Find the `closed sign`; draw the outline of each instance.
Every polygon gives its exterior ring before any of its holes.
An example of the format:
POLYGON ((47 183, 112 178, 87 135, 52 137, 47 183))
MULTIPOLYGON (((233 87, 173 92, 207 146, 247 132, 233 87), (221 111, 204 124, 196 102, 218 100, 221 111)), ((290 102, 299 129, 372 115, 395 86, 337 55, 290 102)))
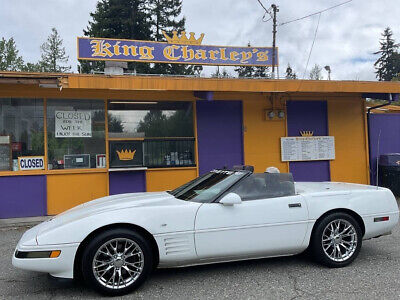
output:
POLYGON ((18 160, 19 170, 39 170, 44 169, 44 157, 42 156, 32 156, 28 157, 19 157, 18 160))

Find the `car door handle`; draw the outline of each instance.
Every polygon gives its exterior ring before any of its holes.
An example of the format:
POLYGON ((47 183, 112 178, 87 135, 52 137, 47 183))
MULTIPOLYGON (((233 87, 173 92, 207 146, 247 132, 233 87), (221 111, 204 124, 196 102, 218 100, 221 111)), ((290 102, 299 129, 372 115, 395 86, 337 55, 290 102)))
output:
POLYGON ((296 208, 301 207, 301 203, 292 203, 288 204, 289 208, 296 208))

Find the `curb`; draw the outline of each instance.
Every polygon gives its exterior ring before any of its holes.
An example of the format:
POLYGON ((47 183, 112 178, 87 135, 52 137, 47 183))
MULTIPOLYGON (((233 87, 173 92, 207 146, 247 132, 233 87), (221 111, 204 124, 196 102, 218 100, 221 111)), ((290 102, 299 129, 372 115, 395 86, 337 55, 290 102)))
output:
POLYGON ((20 218, 0 219, 0 229, 7 229, 23 227, 31 227, 36 225, 50 218, 52 216, 43 216, 41 217, 34 217, 20 218))

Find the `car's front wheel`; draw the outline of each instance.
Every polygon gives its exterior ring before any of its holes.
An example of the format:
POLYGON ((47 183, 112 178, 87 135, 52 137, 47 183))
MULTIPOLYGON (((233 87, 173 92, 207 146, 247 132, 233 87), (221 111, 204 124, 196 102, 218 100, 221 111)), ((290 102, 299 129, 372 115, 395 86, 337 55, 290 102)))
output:
POLYGON ((141 235, 134 231, 122 228, 104 231, 90 241, 84 250, 82 258, 82 273, 85 280, 88 284, 100 293, 113 296, 122 295, 130 292, 139 287, 146 279, 152 270, 153 262, 153 255, 149 244, 141 235))
POLYGON ((328 215, 317 224, 311 240, 311 248, 314 259, 318 262, 329 267, 343 267, 349 265, 358 255, 360 251, 362 243, 362 231, 357 221, 350 214, 338 212, 328 215))

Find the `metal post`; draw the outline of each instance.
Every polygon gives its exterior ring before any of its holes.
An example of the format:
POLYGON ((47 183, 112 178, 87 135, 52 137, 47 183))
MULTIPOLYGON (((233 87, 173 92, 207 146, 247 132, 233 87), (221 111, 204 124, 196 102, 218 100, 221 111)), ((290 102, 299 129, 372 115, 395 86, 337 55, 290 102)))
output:
POLYGON ((273 36, 273 42, 272 65, 272 79, 275 79, 275 75, 276 53, 275 49, 276 45, 276 37, 277 29, 276 31, 277 25, 276 13, 280 11, 279 10, 278 7, 274 4, 272 4, 271 7, 273 11, 273 32, 272 30, 273 36))

